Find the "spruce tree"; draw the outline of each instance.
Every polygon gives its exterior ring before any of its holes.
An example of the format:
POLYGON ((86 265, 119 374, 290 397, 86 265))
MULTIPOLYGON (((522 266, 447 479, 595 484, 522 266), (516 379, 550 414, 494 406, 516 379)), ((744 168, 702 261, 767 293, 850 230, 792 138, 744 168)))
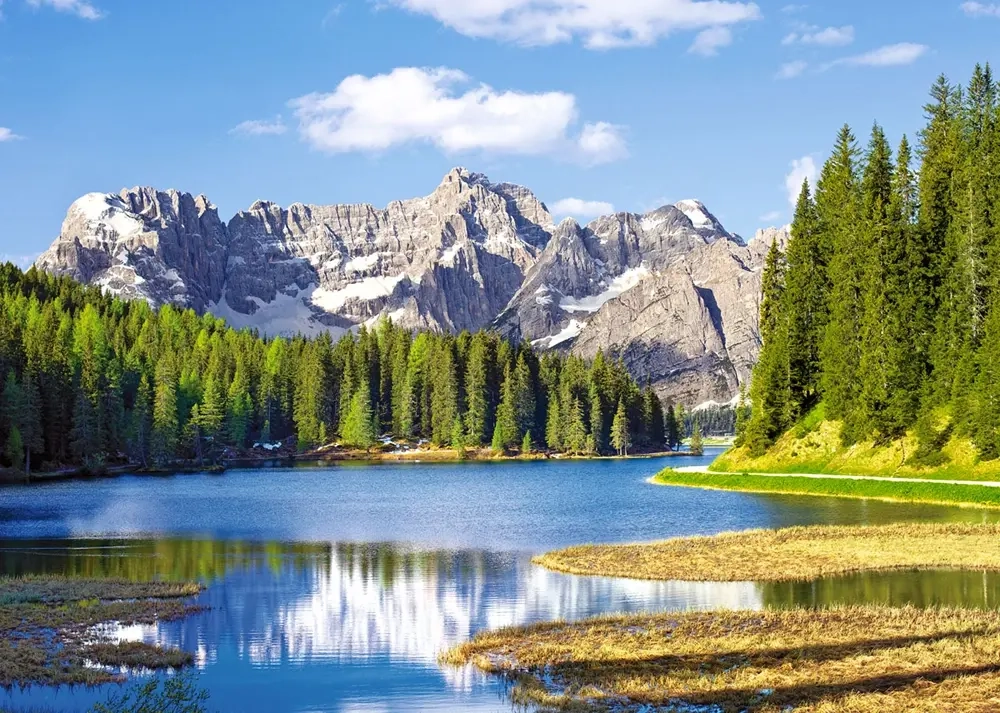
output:
POLYGON ((750 395, 752 406, 752 415, 747 426, 744 440, 754 455, 761 455, 786 428, 789 422, 789 363, 787 322, 782 310, 785 278, 785 266, 784 257, 775 241, 769 249, 762 278, 762 296, 760 316, 760 331, 763 344, 757 365, 753 373, 750 395))
POLYGON ((695 422, 693 428, 691 437, 689 450, 692 455, 696 456, 700 456, 704 454, 704 447, 700 423, 695 422))
POLYGON ((665 439, 668 450, 673 451, 677 450, 682 441, 681 433, 674 406, 668 402, 664 411, 665 429, 665 439))
POLYGON ((563 448, 562 431, 563 431, 559 399, 557 393, 552 393, 549 398, 546 426, 546 444, 550 450, 559 451, 563 448))
POLYGON ((372 408, 369 387, 364 383, 359 385, 351 400, 341 428, 341 439, 344 445, 351 446, 368 450, 375 444, 377 437, 375 430, 375 415, 372 408))
POLYGON ((827 248, 824 237, 819 228, 817 212, 808 183, 804 182, 797 203, 786 253, 786 264, 782 308, 787 327, 786 346, 788 357, 788 396, 787 415, 789 421, 797 420, 817 404, 820 397, 820 350, 826 327, 828 311, 827 248))
POLYGON ((630 443, 630 433, 629 422, 623 400, 619 400, 617 409, 612 423, 611 432, 611 444, 620 456, 627 456, 630 443))
POLYGON ((843 422, 842 438, 846 444, 857 440, 859 430, 857 421, 859 400, 860 327, 862 311, 862 271, 867 259, 866 242, 858 239, 856 232, 860 217, 857 172, 857 150, 855 138, 849 127, 845 126, 840 131, 832 154, 824 166, 817 186, 816 199, 819 228, 825 235, 830 247, 828 274, 830 288, 828 297, 829 315, 821 348, 822 389, 829 416, 843 422))

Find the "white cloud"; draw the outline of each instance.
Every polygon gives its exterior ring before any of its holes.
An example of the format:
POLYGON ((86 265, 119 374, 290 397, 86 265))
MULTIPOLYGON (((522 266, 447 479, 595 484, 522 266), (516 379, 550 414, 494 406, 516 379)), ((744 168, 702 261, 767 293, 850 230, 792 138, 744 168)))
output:
POLYGON ((614 213, 614 207, 612 203, 601 201, 592 201, 575 198, 564 198, 553 203, 550 207, 550 212, 555 216, 561 217, 586 218, 593 218, 614 213))
POLYGON ((11 129, 5 127, 0 127, 0 143, 17 140, 22 138, 24 138, 14 133, 11 129))
POLYGON ((863 54, 842 58, 826 64, 822 69, 829 69, 840 65, 848 66, 883 67, 909 65, 925 54, 930 49, 926 45, 911 43, 901 43, 882 47, 863 54))
POLYGON ((797 13, 806 9, 808 6, 804 4, 789 4, 782 7, 781 10, 782 13, 791 14, 797 13))
POLYGON ((829 27, 821 29, 814 27, 805 28, 800 31, 791 33, 782 40, 783 45, 799 44, 825 46, 829 47, 850 45, 855 39, 855 31, 853 26, 845 26, 841 27, 829 27))
POLYGON ((356 75, 345 78, 332 93, 312 93, 289 102, 298 118, 300 137, 314 148, 325 152, 378 151, 409 143, 428 142, 449 153, 480 151, 532 155, 553 154, 589 164, 602 163, 623 157, 627 151, 619 128, 605 122, 585 123, 578 137, 571 134, 578 117, 575 96, 562 92, 527 93, 509 90, 498 91, 485 84, 476 85, 461 71, 445 68, 409 68, 371 77, 356 75))
POLYGON ((228 133, 245 136, 280 135, 285 133, 287 129, 280 115, 273 120, 269 121, 265 120, 250 120, 242 122, 232 129, 228 133))
POLYGON ((619 127, 606 122, 586 123, 576 144, 580 158, 586 163, 594 165, 611 162, 629 156, 626 143, 619 127))
POLYGON ((772 211, 759 216, 759 221, 766 224, 773 223, 778 220, 782 217, 782 211, 772 211))
POLYGON ((28 0, 28 4, 35 8, 44 7, 50 7, 58 11, 73 14, 81 18, 89 20, 96 20, 103 17, 103 13, 90 3, 85 0, 28 0))
POLYGON ((1000 4, 994 3, 985 4, 980 2, 964 2, 960 7, 965 14, 971 17, 1000 17, 1000 4))
POLYGON ((813 157, 808 155, 798 159, 793 160, 790 165, 790 171, 785 178, 785 185, 789 203, 794 211, 804 182, 808 180, 811 190, 815 189, 818 170, 813 157))
POLYGON ((805 72, 808 67, 808 63, 804 61, 798 60, 781 65, 775 78, 784 80, 796 78, 805 72))
POLYGON ((688 52, 705 56, 713 56, 717 55, 720 48, 728 46, 732 43, 733 35, 731 28, 720 26, 704 29, 696 37, 688 52))
POLYGON ((733 25, 761 18, 761 10, 755 3, 718 0, 388 0, 391 4, 416 13, 428 15, 464 35, 509 41, 530 45, 547 45, 572 41, 578 38, 590 49, 651 45, 661 38, 676 32, 696 32, 709 28, 733 25))

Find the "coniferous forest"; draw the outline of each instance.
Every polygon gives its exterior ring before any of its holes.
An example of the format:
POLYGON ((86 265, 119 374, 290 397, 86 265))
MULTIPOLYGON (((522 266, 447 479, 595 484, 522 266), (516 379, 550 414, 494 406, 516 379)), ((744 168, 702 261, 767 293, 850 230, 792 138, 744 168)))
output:
POLYGON ((786 251, 771 250, 766 263, 761 314, 762 353, 750 386, 751 417, 742 420, 739 437, 755 455, 763 453, 778 437, 815 409, 825 418, 842 422, 842 443, 883 442, 914 432, 921 444, 913 462, 931 465, 942 462, 941 447, 953 436, 971 439, 983 460, 1000 458, 1000 110, 996 85, 988 66, 977 66, 966 87, 953 85, 942 75, 933 86, 915 148, 904 135, 894 150, 881 126, 875 125, 863 149, 849 126, 841 129, 815 187, 803 185, 786 251))
POLYGON ((68 279, 0 264, 0 374, 2 378, 0 433, 4 463, 20 470, 52 469, 69 465, 96 470, 113 463, 163 467, 180 462, 215 462, 227 451, 239 452, 257 442, 287 442, 304 452, 334 442, 357 448, 371 448, 382 435, 458 448, 491 447, 497 451, 548 450, 576 454, 627 454, 630 448, 661 450, 679 446, 680 434, 673 406, 664 407, 651 388, 641 388, 622 366, 599 355, 592 363, 551 353, 538 356, 528 344, 514 345, 487 331, 470 334, 412 333, 385 321, 334 341, 330 336, 263 339, 254 331, 230 329, 222 319, 169 307, 154 310, 142 301, 124 301, 68 279))

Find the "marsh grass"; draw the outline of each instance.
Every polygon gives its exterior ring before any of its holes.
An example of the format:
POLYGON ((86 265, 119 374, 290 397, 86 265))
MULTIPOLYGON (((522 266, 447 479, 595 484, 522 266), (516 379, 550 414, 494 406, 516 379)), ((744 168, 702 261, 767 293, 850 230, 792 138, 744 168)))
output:
POLYGON ((681 538, 642 544, 576 546, 538 556, 532 561, 550 569, 571 574, 654 580, 720 581, 783 581, 808 580, 865 571, 884 571, 904 569, 964 569, 1000 571, 1000 525, 936 524, 904 524, 882 526, 816 526, 728 533, 714 536, 681 538))
POLYGON ((190 656, 179 651, 149 645, 106 640, 99 625, 117 622, 125 625, 145 624, 182 618, 201 609, 185 600, 201 591, 197 584, 40 577, 0 578, 0 686, 43 684, 96 684, 122 680, 110 669, 89 667, 88 662, 108 667, 140 667, 150 669, 184 666, 192 662, 190 656))
POLYGON ((971 507, 1000 508, 1000 488, 976 485, 956 485, 931 481, 925 483, 864 480, 841 478, 810 478, 806 477, 716 473, 682 473, 666 470, 653 477, 652 482, 663 485, 769 494, 808 495, 870 499, 904 502, 920 502, 971 507))
POLYGON ((673 707, 679 710, 718 711, 803 712, 948 711, 956 713, 976 713, 1000 709, 1000 613, 993 611, 865 607, 844 609, 719 612, 614 616, 573 623, 549 623, 484 633, 444 654, 441 661, 454 665, 473 664, 484 671, 508 677, 515 683, 510 694, 515 702, 559 710, 641 710, 645 706, 673 707))

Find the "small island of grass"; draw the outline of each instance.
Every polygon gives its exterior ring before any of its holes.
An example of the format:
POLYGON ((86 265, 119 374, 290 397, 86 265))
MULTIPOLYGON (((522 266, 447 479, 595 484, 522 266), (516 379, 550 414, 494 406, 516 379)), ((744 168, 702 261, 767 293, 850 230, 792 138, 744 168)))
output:
POLYGON ((183 618, 200 609, 188 600, 201 590, 200 585, 188 583, 150 582, 40 576, 19 578, 0 578, 0 686, 79 684, 91 685, 122 680, 120 668, 177 669, 194 663, 190 653, 139 642, 119 642, 107 635, 101 626, 116 623, 125 625, 144 624, 183 618))
POLYGON ((443 661, 455 665, 472 664, 489 673, 507 676, 514 682, 511 697, 518 703, 539 706, 546 710, 642 710, 715 711, 800 712, 949 711, 957 713, 991 710, 1000 693, 1000 613, 993 611, 864 607, 824 610, 748 611, 615 616, 572 623, 557 622, 486 632, 444 654, 443 661))
POLYGON ((933 524, 897 524, 886 526, 842 527, 797 527, 775 530, 755 530, 704 537, 681 538, 646 544, 576 546, 538 556, 532 561, 553 570, 571 574, 653 580, 718 581, 782 581, 805 580, 864 571, 883 571, 899 569, 951 569, 1000 570, 999 525, 933 524))

